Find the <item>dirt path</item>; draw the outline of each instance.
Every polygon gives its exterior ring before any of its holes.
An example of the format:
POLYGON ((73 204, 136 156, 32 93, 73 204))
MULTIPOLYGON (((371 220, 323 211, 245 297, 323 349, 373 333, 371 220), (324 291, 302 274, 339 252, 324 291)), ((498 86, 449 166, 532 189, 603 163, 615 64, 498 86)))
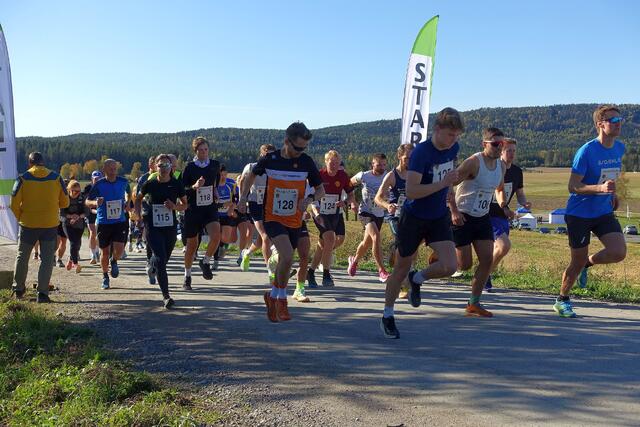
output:
MULTIPOLYGON (((176 250, 170 274, 176 310, 163 310, 158 288, 147 284, 142 253, 121 262, 121 277, 112 281, 112 290, 100 291, 98 268, 88 267, 78 276, 57 267, 53 279, 61 290, 51 298, 64 301, 58 306, 68 317, 91 323, 118 353, 134 361, 141 369, 168 374, 179 382, 204 388, 204 392, 220 394, 232 404, 227 424, 276 425, 491 425, 589 424, 636 425, 640 406, 640 307, 576 300, 577 319, 561 319, 552 312, 550 297, 505 291, 484 296, 484 301, 496 316, 490 320, 462 316, 468 290, 464 285, 432 284, 424 286, 424 306, 414 310, 405 301, 396 306, 397 323, 402 335, 400 340, 384 340, 378 326, 383 300, 383 285, 366 273, 351 279, 340 271, 335 274, 336 288, 310 290, 312 304, 289 303, 293 321, 279 324, 268 323, 261 296, 266 274, 256 258, 250 272, 240 272, 234 260, 226 259, 210 283, 194 275, 194 292, 181 291, 181 253, 176 250)), ((0 244, 0 261, 13 260, 15 247, 0 244)))

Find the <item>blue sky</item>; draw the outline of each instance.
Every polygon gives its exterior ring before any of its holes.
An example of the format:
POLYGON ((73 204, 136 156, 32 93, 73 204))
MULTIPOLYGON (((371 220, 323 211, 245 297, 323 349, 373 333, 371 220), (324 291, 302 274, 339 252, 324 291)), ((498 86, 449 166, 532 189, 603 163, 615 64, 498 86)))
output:
POLYGON ((0 0, 0 21, 7 39, 12 68, 17 136, 50 136, 84 132, 166 132, 213 127, 284 128, 292 121, 304 120, 311 128, 400 117, 406 68, 410 50, 419 29, 433 15, 440 14, 431 112, 447 106, 464 109, 590 102, 639 103, 640 99, 638 76, 640 69, 640 2, 630 1, 378 1, 88 1, 22 1, 0 0))

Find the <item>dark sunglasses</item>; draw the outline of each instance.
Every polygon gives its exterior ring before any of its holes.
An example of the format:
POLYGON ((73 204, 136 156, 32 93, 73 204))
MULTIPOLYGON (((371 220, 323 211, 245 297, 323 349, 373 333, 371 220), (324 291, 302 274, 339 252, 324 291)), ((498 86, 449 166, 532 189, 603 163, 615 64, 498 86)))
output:
POLYGON ((623 121, 623 118, 620 116, 616 116, 608 119, 603 120, 606 121, 611 124, 614 124, 619 123, 623 121))
POLYGON ((499 147, 503 145, 503 141, 484 141, 484 142, 489 144, 493 147, 495 148, 499 147))
POLYGON ((307 147, 301 147, 294 145, 292 141, 290 139, 289 141, 290 145, 298 152, 302 152, 306 150, 307 147))
POLYGON ((158 164, 158 167, 163 169, 167 169, 171 167, 171 164, 169 163, 162 163, 158 164))

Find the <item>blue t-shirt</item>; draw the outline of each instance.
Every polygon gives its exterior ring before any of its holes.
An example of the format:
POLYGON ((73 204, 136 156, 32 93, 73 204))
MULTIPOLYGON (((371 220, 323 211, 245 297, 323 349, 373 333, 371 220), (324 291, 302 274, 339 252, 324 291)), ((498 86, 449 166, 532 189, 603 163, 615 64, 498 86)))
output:
POLYGON ((100 197, 104 197, 104 202, 97 209, 97 215, 96 224, 112 224, 126 221, 124 206, 125 206, 125 195, 131 192, 128 180, 122 177, 116 177, 115 182, 109 182, 106 177, 96 182, 93 186, 87 198, 92 201, 100 197))
POLYGON ((228 216, 228 206, 223 208, 223 204, 233 201, 237 200, 238 196, 238 189, 236 183, 236 181, 230 178, 226 178, 225 183, 218 186, 217 188, 218 196, 219 216, 228 216))
MULTIPOLYGON (((422 174, 421 184, 429 184, 440 182, 446 174, 455 168, 454 161, 457 157, 459 150, 459 144, 456 142, 451 148, 444 150, 439 150, 433 145, 431 137, 422 143, 418 144, 411 154, 409 165, 409 171, 413 171, 422 174)), ((437 219, 449 214, 449 212, 446 201, 449 188, 446 187, 441 190, 426 197, 414 200, 410 199, 405 202, 404 209, 413 216, 423 219, 437 219)))
MULTIPOLYGON (((611 148, 605 148, 598 139, 593 139, 585 144, 576 152, 572 167, 572 173, 583 176, 582 183, 589 185, 601 184, 608 180, 614 180, 618 178, 621 172, 622 158, 625 152, 625 145, 617 139, 611 148)), ((613 194, 607 193, 588 195, 582 195, 571 193, 567 203, 566 214, 584 218, 593 218, 612 213, 613 209, 613 194)))

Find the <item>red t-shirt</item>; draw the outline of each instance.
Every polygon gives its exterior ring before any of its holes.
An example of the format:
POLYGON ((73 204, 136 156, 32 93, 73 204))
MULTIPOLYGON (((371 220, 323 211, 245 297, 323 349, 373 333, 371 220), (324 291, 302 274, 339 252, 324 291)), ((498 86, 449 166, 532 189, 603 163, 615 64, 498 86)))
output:
POLYGON ((340 195, 343 189, 347 193, 351 193, 354 189, 351 185, 349 176, 347 174, 344 170, 339 170, 335 176, 330 176, 325 168, 320 170, 320 175, 324 186, 325 194, 335 194, 340 195))

